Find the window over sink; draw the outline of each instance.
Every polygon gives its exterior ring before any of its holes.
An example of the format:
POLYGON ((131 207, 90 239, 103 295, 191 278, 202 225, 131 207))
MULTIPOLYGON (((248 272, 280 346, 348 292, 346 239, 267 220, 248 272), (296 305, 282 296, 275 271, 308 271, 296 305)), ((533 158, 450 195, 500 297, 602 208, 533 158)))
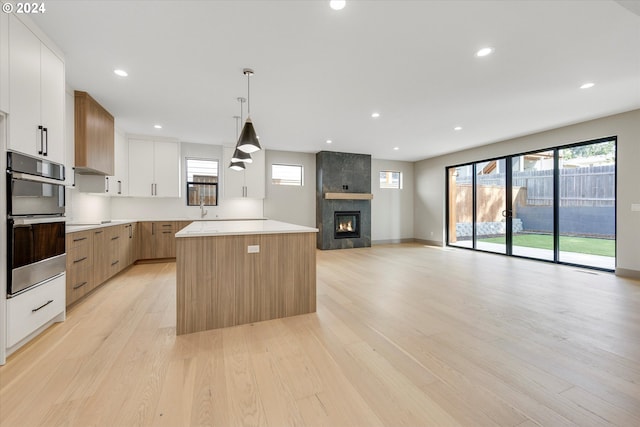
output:
POLYGON ((218 160, 211 159, 191 158, 186 158, 186 168, 187 178, 186 182, 187 188, 187 206, 198 206, 202 204, 205 206, 218 206, 218 186, 219 164, 218 160))

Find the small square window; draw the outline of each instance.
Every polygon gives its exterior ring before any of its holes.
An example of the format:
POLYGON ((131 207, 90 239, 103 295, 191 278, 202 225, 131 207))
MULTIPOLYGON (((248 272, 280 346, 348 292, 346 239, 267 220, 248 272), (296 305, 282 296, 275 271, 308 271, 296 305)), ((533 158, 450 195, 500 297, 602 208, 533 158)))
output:
POLYGON ((187 206, 198 206, 202 203, 206 206, 217 206, 218 190, 218 160, 186 158, 187 188, 187 206))
POLYGON ((298 165, 272 164, 272 184, 274 185, 303 186, 303 166, 298 165))
POLYGON ((380 171, 380 188, 398 189, 402 189, 402 173, 397 171, 380 171))

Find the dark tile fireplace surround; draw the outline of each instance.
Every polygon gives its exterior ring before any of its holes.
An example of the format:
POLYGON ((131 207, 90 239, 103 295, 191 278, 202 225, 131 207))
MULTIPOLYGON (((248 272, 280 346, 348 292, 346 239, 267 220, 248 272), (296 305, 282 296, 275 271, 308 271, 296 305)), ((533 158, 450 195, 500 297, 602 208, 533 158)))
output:
POLYGON ((355 197, 371 193, 371 155, 321 151, 316 154, 316 227, 320 230, 317 234, 317 249, 339 249, 365 247, 371 247, 371 200, 362 200, 355 197), (354 199, 349 195, 354 194, 354 199))

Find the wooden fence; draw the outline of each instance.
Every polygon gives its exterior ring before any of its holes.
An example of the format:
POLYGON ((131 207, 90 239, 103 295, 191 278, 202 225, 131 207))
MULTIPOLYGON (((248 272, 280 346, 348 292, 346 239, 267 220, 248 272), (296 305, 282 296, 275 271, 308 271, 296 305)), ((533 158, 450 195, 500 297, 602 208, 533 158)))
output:
MULTIPOLYGON (((604 165, 560 170, 560 206, 587 206, 591 207, 606 206, 615 206, 615 165, 604 165)), ((553 170, 534 171, 513 172, 514 205, 529 206, 551 206, 553 202, 553 170)), ((505 173, 478 175, 476 179, 476 183, 481 192, 482 200, 495 200, 501 196, 486 194, 493 192, 504 192, 505 180, 505 173)), ((464 179, 458 179, 455 183, 459 189, 456 202, 462 211, 468 210, 463 206, 471 203, 469 197, 466 193, 470 191, 471 177, 464 179)), ((488 217, 498 217, 490 213, 488 217)))

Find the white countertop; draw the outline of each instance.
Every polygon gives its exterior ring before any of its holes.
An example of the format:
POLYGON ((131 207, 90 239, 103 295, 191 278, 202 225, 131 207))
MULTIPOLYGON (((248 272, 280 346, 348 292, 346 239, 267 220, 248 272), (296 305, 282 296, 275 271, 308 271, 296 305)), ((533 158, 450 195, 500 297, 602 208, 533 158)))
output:
POLYGON ((145 218, 143 219, 115 219, 108 222, 104 222, 98 221, 94 222, 90 221, 67 221, 66 226, 66 233, 71 233, 96 229, 112 226, 121 225, 132 223, 154 221, 154 222, 173 221, 196 222, 194 221, 221 222, 226 222, 231 221, 235 222, 253 220, 251 221, 260 220, 264 220, 260 218, 249 218, 245 219, 241 218, 217 218, 213 219, 187 218, 145 218))
POLYGON ((191 237, 234 235, 271 234, 296 233, 316 233, 319 229, 271 220, 242 220, 240 221, 197 221, 192 223, 180 231, 176 234, 176 238, 191 237))
POLYGON ((66 233, 71 233, 89 230, 95 229, 112 226, 121 225, 138 222, 137 220, 113 220, 111 221, 102 223, 95 223, 85 222, 87 223, 80 222, 76 223, 72 222, 67 222, 66 227, 66 233))

